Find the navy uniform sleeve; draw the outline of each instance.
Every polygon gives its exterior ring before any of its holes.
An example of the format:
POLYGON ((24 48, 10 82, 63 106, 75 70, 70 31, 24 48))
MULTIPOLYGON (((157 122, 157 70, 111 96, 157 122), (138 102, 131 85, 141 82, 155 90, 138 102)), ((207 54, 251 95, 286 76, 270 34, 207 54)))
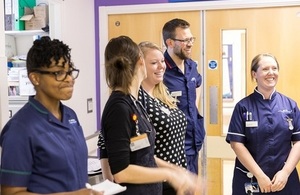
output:
POLYGON ((294 125, 294 129, 292 135, 292 141, 300 141, 300 112, 298 107, 296 103, 294 110, 295 114, 294 121, 295 119, 295 121, 293 125, 294 125))
POLYGON ((202 76, 198 71, 197 66, 197 62, 196 64, 196 73, 197 71, 196 80, 196 86, 197 88, 201 86, 202 82, 202 76))
POLYGON ((23 130, 27 128, 21 121, 14 120, 5 126, 1 135, 1 141, 2 153, 1 160, 0 183, 4 185, 20 186, 25 187, 30 179, 31 174, 32 170, 33 158, 32 149, 30 146, 30 141, 27 135, 25 130, 23 130))
POLYGON ((226 140, 229 144, 231 140, 232 141, 238 142, 245 143, 246 139, 245 134, 245 122, 243 118, 243 112, 245 112, 243 109, 239 101, 239 103, 237 103, 234 109, 230 122, 227 135, 226 138, 226 140))

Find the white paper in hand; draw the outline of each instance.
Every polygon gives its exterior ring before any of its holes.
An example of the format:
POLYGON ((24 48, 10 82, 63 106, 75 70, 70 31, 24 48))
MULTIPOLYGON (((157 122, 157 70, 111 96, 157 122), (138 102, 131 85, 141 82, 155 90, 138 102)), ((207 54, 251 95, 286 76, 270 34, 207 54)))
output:
POLYGON ((126 190, 126 187, 112 182, 106 179, 106 180, 100 183, 96 184, 92 186, 92 189, 98 191, 104 191, 104 195, 113 195, 121 192, 126 190))

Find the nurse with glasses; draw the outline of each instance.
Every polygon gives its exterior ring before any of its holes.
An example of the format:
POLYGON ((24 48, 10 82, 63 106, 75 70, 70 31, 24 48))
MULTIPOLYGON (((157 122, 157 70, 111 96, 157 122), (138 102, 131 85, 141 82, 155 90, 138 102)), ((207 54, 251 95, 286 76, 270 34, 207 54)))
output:
POLYGON ((98 192, 91 189, 87 189, 85 185, 88 181, 88 177, 87 162, 88 152, 82 128, 75 112, 60 101, 65 100, 69 100, 72 96, 74 88, 75 80, 78 76, 79 70, 75 68, 71 60, 70 47, 57 39, 52 40, 46 36, 39 40, 35 40, 27 55, 26 67, 28 73, 28 77, 33 85, 36 92, 35 96, 30 96, 28 101, 8 122, 2 130, 0 137, 0 145, 2 150, 1 157, 0 182, 2 195, 23 194, 46 194, 50 195, 54 194, 77 195, 100 195, 104 193, 98 192))

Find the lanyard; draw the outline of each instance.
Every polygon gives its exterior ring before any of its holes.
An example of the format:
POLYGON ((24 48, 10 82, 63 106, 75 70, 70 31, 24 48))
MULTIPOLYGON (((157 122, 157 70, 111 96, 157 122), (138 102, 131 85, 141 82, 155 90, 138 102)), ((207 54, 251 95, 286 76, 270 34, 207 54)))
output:
MULTIPOLYGON (((141 120, 144 125, 146 129, 146 132, 151 132, 153 128, 153 125, 151 120, 145 108, 144 107, 141 103, 141 102, 135 99, 134 96, 130 95, 130 97, 135 107, 137 112, 138 112, 141 117, 141 120)), ((141 132, 140 132, 138 124, 139 124, 139 120, 137 117, 136 120, 134 120, 136 124, 136 134, 139 135, 140 135, 141 132)))

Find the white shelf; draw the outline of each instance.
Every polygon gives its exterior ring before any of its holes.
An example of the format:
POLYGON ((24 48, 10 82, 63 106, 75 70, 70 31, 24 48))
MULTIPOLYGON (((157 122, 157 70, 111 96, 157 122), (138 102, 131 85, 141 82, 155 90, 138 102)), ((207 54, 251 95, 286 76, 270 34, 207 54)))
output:
POLYGON ((47 35, 50 33, 46 32, 42 31, 44 30, 23 30, 19 31, 5 31, 6 36, 7 35, 16 36, 26 36, 41 35, 47 35))
POLYGON ((8 81, 8 86, 19 86, 19 81, 8 81))
POLYGON ((23 101, 27 102, 29 98, 28 96, 23 96, 17 95, 19 96, 8 96, 9 101, 13 102, 11 101, 23 103, 25 102, 23 101))

